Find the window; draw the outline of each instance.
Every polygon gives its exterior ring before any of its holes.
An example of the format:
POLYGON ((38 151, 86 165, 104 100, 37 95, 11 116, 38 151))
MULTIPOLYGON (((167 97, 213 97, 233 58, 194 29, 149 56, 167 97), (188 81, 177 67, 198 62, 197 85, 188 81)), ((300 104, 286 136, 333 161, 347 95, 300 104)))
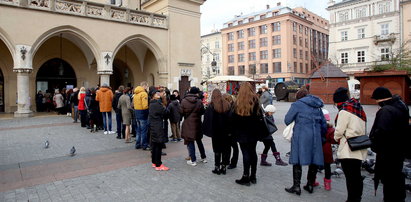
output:
POLYGON ((359 18, 366 17, 366 8, 364 7, 360 8, 356 8, 355 11, 355 18, 359 18))
POLYGON ((260 47, 267 47, 268 43, 268 41, 267 37, 263 37, 265 38, 260 38, 260 47))
POLYGON ((296 48, 293 48, 293 57, 296 58, 297 58, 297 52, 296 48))
POLYGON ((362 62, 360 63, 365 62, 365 51, 358 51, 357 54, 357 62, 362 62))
POLYGON ((303 25, 299 25, 299 33, 303 33, 303 25))
POLYGON ((233 25, 233 23, 229 23, 228 26, 228 27, 232 27, 233 25))
POLYGON ((249 40, 248 46, 250 50, 251 49, 252 49, 256 47, 255 40, 249 40))
POLYGON ((234 50, 234 44, 228 44, 228 52, 233 52, 234 50))
POLYGON ((266 34, 267 32, 267 25, 264 25, 260 26, 260 34, 266 34))
POLYGON ((219 41, 215 41, 215 47, 216 49, 220 48, 220 45, 219 41))
POLYGON ((228 69, 228 75, 234 75, 234 66, 229 66, 228 69))
POLYGON ((299 50, 300 59, 303 59, 303 50, 299 50))
POLYGON ((308 60, 308 51, 305 51, 305 59, 308 60))
POLYGON ((389 48, 382 48, 381 51, 381 60, 384 61, 388 61, 390 58, 389 48))
POLYGON ((343 22, 348 20, 348 15, 349 17, 348 13, 347 9, 346 11, 339 12, 338 16, 339 14, 339 22, 343 22))
POLYGON ((273 49, 273 58, 281 58, 281 49, 279 48, 277 49, 273 49))
POLYGON ((362 39, 365 38, 365 28, 362 28, 358 29, 358 39, 362 39))
POLYGON ((348 35, 347 31, 342 31, 341 34, 341 41, 344 41, 348 40, 348 35))
POLYGON ((308 73, 308 64, 306 62, 305 67, 305 73, 308 73))
POLYGON ((299 36, 299 45, 302 46, 303 46, 303 42, 301 41, 303 41, 301 36, 300 38, 299 36))
POLYGON ((296 32, 297 30, 297 23, 293 22, 293 31, 296 32))
POLYGON ((244 38, 244 30, 241 30, 237 31, 237 38, 239 39, 244 38))
POLYGON ((388 35, 389 33, 389 24, 381 24, 381 35, 388 35))
POLYGON ((244 21, 240 20, 238 21, 238 25, 240 25, 244 23, 242 22, 244 21))
POLYGON ((255 28, 254 27, 246 29, 248 30, 248 36, 255 36, 255 28))
POLYGON ((378 4, 379 12, 379 14, 381 14, 385 13, 390 12, 390 2, 382 2, 378 4))
POLYGON ((308 29, 309 28, 305 27, 305 35, 308 35, 308 29))
POLYGON ((257 73, 256 70, 256 65, 254 64, 250 65, 249 66, 249 74, 256 74, 257 73))
POLYGON ((213 55, 215 56, 215 60, 218 61, 220 60, 220 54, 216 53, 213 55))
POLYGON ((303 73, 303 63, 300 63, 300 72, 298 73, 303 73))
POLYGON ((297 36, 295 35, 293 35, 293 44, 296 45, 297 43, 297 36))
POLYGON ((244 42, 238 42, 238 50, 244 50, 244 42))
POLYGON ((260 64, 260 72, 261 74, 268 73, 268 64, 266 63, 262 63, 264 64, 260 64))
POLYGON ((253 22, 254 20, 254 18, 249 18, 248 20, 249 22, 253 22))
POLYGON ((255 52, 251 52, 250 54, 249 52, 249 61, 255 61, 256 59, 256 53, 255 52))
POLYGON ((260 59, 263 60, 267 59, 268 57, 268 51, 266 50, 262 51, 260 51, 260 59))
POLYGON ((234 40, 234 34, 235 33, 231 32, 227 34, 228 36, 228 40, 231 41, 229 40, 234 40))
POLYGON ((238 65, 238 74, 240 75, 244 75, 245 73, 245 66, 244 65, 240 65, 239 67, 238 65))
POLYGON ((281 35, 276 35, 272 37, 273 45, 277 45, 281 44, 281 35))
POLYGON ((272 23, 272 28, 273 32, 280 31, 281 31, 281 26, 280 22, 274 22, 276 23, 272 23))
POLYGON ((293 72, 296 73, 297 73, 297 62, 294 62, 293 72))
POLYGON ((238 54, 238 62, 244 62, 244 54, 238 54))
POLYGON ((228 62, 230 63, 234 63, 234 55, 229 55, 228 58, 228 62))
POLYGON ((274 61, 273 66, 274 71, 272 72, 277 73, 281 73, 282 72, 281 69, 281 62, 275 62, 274 61))
POLYGON ((305 47, 308 48, 308 39, 305 39, 305 47))
POLYGON ((265 19, 266 17, 266 15, 260 15, 260 19, 265 19))

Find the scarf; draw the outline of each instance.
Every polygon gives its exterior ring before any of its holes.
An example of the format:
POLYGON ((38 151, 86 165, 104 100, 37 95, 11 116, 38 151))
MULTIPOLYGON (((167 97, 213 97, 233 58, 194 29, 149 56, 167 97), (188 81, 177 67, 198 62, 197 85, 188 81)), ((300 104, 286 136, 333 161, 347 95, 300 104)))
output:
MULTIPOLYGON (((364 111, 361 105, 356 99, 352 98, 344 102, 337 103, 337 108, 341 110, 344 110, 351 113, 355 115, 366 122, 367 121, 365 112, 364 111)), ((338 115, 337 113, 337 116, 335 120, 335 123, 337 123, 338 115)))

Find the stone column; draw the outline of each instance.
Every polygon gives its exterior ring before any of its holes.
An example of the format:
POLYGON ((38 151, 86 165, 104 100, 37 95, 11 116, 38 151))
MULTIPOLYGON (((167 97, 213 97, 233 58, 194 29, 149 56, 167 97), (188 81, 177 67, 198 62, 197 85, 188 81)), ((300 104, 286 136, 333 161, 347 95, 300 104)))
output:
POLYGON ((110 75, 113 73, 110 71, 99 71, 98 73, 100 76, 100 86, 104 85, 102 84, 108 84, 106 85, 110 86, 110 75))
POLYGON ((106 85, 110 86, 110 76, 113 72, 113 68, 112 65, 113 63, 112 52, 102 52, 101 55, 101 60, 100 65, 98 68, 98 73, 100 76, 100 86, 104 85, 102 84, 108 84, 106 85))
POLYGON ((13 71, 17 73, 17 110, 14 114, 15 117, 30 117, 34 115, 30 108, 31 106, 31 102, 30 93, 30 80, 29 76, 32 71, 32 64, 31 47, 23 45, 16 45, 16 53, 14 59, 14 65, 13 71))

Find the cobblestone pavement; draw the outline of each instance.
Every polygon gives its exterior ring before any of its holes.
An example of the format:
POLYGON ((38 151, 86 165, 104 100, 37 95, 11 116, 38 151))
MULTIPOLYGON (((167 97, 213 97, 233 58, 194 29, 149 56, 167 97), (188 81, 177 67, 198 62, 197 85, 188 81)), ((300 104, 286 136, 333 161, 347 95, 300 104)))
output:
MULTIPOLYGON (((73 124, 71 118, 63 116, 48 116, 23 119, 0 119, 0 201, 157 201, 161 200, 174 201, 332 201, 345 201, 346 196, 345 177, 333 178, 332 191, 325 191, 322 186, 323 173, 318 173, 317 180, 321 184, 313 194, 303 191, 301 196, 292 195, 285 192, 284 188, 292 185, 292 166, 257 167, 257 174, 258 184, 247 187, 235 184, 234 180, 240 178, 242 173, 241 153, 237 169, 228 170, 227 175, 216 175, 211 173, 213 166, 213 157, 210 138, 204 138, 209 163, 200 163, 195 167, 187 165, 184 159, 187 155, 187 150, 182 143, 168 143, 165 151, 168 155, 162 158, 166 166, 170 167, 170 171, 164 172, 154 171, 151 167, 149 152, 134 149, 134 144, 125 144, 123 140, 117 140, 114 135, 105 135, 101 132, 91 133, 77 124, 73 124), (73 145, 77 148, 78 154, 74 157, 67 157, 69 150, 73 145), (50 142, 51 147, 43 150, 43 143, 47 138, 50 142)), ((363 172, 366 177, 363 197, 363 201, 382 201, 382 185, 377 192, 377 196, 374 195, 372 176, 367 173, 363 172)), ((283 120, 285 113, 289 110, 290 103, 275 103, 277 110, 275 117, 280 132, 285 127, 283 120)), ((291 145, 278 134, 273 135, 277 147, 286 161, 285 153, 289 151, 291 145)), ((377 106, 364 106, 369 120, 368 128, 371 129, 377 106)), ((337 111, 332 105, 325 106, 334 118, 337 111)), ((304 167, 302 184, 306 183, 305 177, 308 168, 304 167)), ((259 152, 263 151, 263 146, 260 142, 257 147, 259 152)), ((274 162, 274 158, 271 154, 267 161, 274 162)), ((407 201, 411 201, 411 196, 407 192, 407 201)))

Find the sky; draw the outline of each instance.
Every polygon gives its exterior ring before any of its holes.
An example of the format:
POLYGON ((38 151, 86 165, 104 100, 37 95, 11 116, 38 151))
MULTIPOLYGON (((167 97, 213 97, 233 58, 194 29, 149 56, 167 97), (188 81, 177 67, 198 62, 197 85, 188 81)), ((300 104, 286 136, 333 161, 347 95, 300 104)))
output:
POLYGON ((211 33, 211 30, 217 29, 221 29, 224 23, 232 19, 235 15, 246 14, 259 11, 266 9, 266 5, 270 5, 270 8, 277 6, 277 2, 281 2, 281 5, 285 6, 289 6, 291 8, 302 6, 326 19, 329 19, 329 15, 326 9, 328 0, 207 0, 201 7, 201 34, 203 35, 211 33))

